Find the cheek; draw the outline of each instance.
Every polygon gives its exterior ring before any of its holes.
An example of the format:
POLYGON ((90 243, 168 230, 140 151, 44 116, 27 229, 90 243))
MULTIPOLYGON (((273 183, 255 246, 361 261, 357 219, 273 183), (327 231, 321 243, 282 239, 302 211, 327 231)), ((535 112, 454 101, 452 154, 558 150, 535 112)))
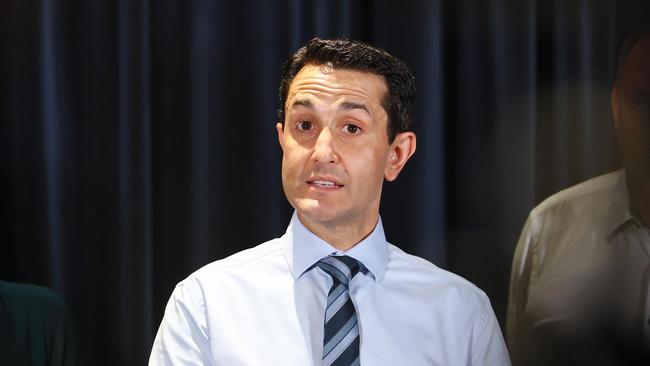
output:
POLYGON ((623 157, 627 164, 635 165, 644 164, 650 160, 650 128, 641 121, 637 119, 628 118, 622 124, 621 122, 618 132, 619 147, 623 157))
POLYGON ((285 149, 282 159, 282 170, 283 178, 292 178, 295 176, 300 174, 305 164, 305 155, 302 149, 294 148, 289 149, 285 149))
POLYGON ((293 161, 291 157, 286 154, 283 156, 282 165, 282 173, 283 179, 287 179, 292 177, 295 173, 296 169, 296 165, 293 161))
POLYGON ((623 125, 625 130, 624 134, 627 140, 631 142, 634 141, 638 145, 648 145, 650 142, 649 138, 650 136, 650 121, 639 113, 631 113, 629 117, 623 125))
POLYGON ((363 175, 363 179, 369 182, 382 182, 383 180, 385 166, 384 151, 368 150, 356 154, 356 158, 354 164, 354 169, 359 175, 363 175))

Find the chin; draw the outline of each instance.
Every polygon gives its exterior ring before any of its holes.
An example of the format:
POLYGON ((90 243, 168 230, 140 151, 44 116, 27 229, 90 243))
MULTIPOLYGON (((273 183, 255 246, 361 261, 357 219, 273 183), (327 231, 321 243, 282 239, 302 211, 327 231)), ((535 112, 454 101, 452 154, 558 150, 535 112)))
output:
POLYGON ((300 216, 309 220, 313 222, 324 224, 335 222, 339 216, 339 210, 333 209, 326 207, 316 200, 304 199, 302 200, 297 200, 293 206, 297 211, 300 216))

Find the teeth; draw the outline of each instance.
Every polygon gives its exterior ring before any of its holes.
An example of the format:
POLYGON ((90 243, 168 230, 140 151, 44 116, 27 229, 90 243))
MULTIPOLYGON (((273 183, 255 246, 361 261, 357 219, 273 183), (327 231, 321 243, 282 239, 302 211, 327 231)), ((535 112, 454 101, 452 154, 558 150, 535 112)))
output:
POLYGON ((335 183, 328 181, 314 180, 313 183, 320 186, 331 187, 335 186, 335 183))

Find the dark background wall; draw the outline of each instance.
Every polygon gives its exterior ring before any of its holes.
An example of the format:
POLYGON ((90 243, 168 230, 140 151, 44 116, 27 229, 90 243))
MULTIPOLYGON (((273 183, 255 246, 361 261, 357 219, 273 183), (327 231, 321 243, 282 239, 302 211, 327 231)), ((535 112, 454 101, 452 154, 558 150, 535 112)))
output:
POLYGON ((83 355, 88 364, 133 365, 145 363, 167 299, 175 284, 200 266, 283 233, 291 212, 281 190, 279 150, 275 129, 280 64, 311 37, 353 37, 385 48, 408 63, 416 77, 419 91, 416 118, 418 151, 396 183, 386 184, 381 213, 390 242, 473 281, 488 294, 503 326, 511 259, 519 232, 529 210, 552 192, 618 167, 609 103, 609 93, 620 39, 650 15, 648 1, 529 0, 515 1, 353 1, 243 0, 235 1, 69 0, 0 0, 0 278, 49 286, 61 294, 70 307, 83 355))

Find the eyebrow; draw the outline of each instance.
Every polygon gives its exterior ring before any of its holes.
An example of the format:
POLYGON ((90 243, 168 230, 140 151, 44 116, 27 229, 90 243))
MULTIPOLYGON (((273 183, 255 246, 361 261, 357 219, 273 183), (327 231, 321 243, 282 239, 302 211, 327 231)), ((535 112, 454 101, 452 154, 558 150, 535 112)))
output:
MULTIPOLYGON (((350 110, 359 109, 365 111, 368 115, 372 115, 369 109, 365 104, 352 102, 344 102, 340 105, 339 109, 344 110, 350 110)), ((306 99, 298 99, 293 102, 292 107, 301 106, 308 108, 313 109, 313 105, 310 100, 306 99)))
POLYGON ((313 106, 310 100, 306 99, 298 99, 293 102, 292 107, 301 106, 303 106, 309 108, 313 108, 313 106))
POLYGON ((342 102, 340 109, 347 110, 360 109, 364 111, 369 115, 372 116, 369 109, 368 108, 365 104, 356 103, 352 102, 344 102, 343 104, 342 102))

